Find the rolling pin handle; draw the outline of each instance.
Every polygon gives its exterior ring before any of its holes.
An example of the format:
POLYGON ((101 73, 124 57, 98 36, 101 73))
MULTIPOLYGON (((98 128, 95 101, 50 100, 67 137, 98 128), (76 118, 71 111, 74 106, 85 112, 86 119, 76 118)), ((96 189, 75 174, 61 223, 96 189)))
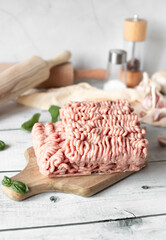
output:
POLYGON ((69 51, 65 50, 66 51, 63 51, 56 55, 56 57, 47 61, 49 68, 51 68, 55 65, 58 65, 67 61, 71 58, 71 53, 69 51))
POLYGON ((101 80, 105 80, 107 75, 107 71, 103 69, 86 70, 75 69, 74 72, 74 78, 75 80, 82 79, 90 79, 101 80))

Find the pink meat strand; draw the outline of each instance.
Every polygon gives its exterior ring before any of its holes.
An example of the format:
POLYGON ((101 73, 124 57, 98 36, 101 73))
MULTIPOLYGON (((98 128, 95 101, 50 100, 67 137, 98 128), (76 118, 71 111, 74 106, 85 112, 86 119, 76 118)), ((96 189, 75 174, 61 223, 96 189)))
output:
POLYGON ((49 122, 45 126, 41 123, 36 123, 33 128, 32 132, 33 144, 40 172, 46 176, 50 177, 66 175, 70 176, 75 175, 82 175, 96 173, 110 173, 128 171, 138 171, 144 166, 146 162, 148 142, 144 137, 145 135, 145 129, 141 128, 137 116, 126 100, 120 100, 112 101, 107 100, 99 102, 71 102, 63 106, 60 111, 60 115, 62 120, 54 124, 49 122))

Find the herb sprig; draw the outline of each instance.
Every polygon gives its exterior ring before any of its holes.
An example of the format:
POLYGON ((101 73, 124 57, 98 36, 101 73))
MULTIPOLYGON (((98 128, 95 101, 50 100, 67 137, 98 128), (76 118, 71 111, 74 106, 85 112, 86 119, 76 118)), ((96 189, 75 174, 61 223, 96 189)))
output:
POLYGON ((52 123, 54 123, 58 121, 58 119, 60 107, 55 105, 51 105, 53 106, 49 106, 51 107, 47 110, 50 112, 52 119, 51 118, 52 123))
POLYGON ((4 150, 6 148, 6 144, 2 141, 0 139, 0 151, 4 150))
POLYGON ((24 130, 30 131, 30 133, 32 129, 34 125, 34 124, 38 122, 40 117, 40 113, 35 113, 37 114, 34 114, 32 118, 29 120, 25 122, 21 125, 21 128, 24 130))
POLYGON ((10 178, 6 176, 4 176, 4 178, 1 183, 2 183, 2 185, 9 187, 11 187, 14 192, 25 194, 29 192, 29 190, 28 186, 24 183, 19 181, 15 181, 10 178))

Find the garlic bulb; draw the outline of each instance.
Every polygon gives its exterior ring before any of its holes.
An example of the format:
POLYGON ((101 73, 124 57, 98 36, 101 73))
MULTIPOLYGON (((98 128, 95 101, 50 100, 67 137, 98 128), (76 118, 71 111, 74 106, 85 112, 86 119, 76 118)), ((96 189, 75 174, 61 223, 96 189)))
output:
POLYGON ((148 93, 142 101, 142 104, 143 108, 147 110, 153 108, 164 108, 166 105, 166 100, 165 98, 156 88, 154 84, 151 84, 150 92, 148 93))

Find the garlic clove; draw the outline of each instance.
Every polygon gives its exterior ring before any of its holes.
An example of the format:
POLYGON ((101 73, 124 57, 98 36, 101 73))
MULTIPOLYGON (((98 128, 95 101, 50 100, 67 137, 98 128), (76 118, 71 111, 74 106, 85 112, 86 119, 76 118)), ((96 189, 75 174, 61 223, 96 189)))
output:
POLYGON ((164 112, 158 112, 153 116, 153 120, 154 122, 159 121, 163 118, 166 117, 166 113, 164 112))
POLYGON ((165 101, 161 98, 160 97, 156 104, 156 108, 164 108, 165 106, 165 101))
POLYGON ((144 99, 143 98, 142 105, 144 109, 148 109, 152 108, 152 99, 151 95, 147 95, 144 99))

